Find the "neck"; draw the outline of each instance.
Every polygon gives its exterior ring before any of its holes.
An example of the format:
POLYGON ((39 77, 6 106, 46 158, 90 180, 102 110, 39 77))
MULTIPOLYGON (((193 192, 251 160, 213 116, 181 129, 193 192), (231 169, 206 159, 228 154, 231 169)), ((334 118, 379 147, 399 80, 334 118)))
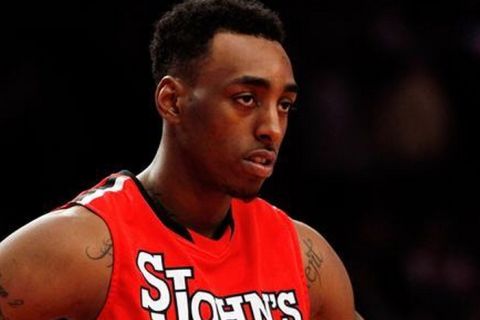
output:
POLYGON ((212 238, 226 217, 230 207, 231 197, 221 192, 210 190, 192 177, 178 159, 170 159, 164 151, 164 146, 161 145, 156 156, 150 165, 142 172, 137 177, 154 201, 159 201, 168 211, 171 218, 186 227, 202 235, 212 238))

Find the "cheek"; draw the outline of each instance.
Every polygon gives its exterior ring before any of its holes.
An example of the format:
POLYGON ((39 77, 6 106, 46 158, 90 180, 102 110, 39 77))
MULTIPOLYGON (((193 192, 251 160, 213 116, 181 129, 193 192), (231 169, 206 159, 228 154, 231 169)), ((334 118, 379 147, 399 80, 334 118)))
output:
POLYGON ((286 116, 281 116, 280 120, 280 124, 282 132, 282 137, 284 137, 287 130, 288 124, 288 115, 286 116))
POLYGON ((221 154, 223 158, 229 158, 232 153, 232 149, 239 134, 235 133, 238 122, 232 120, 232 119, 225 110, 227 106, 217 105, 212 107, 203 105, 205 106, 196 106, 188 116, 184 125, 184 143, 191 146, 195 150, 200 153, 198 156, 205 157, 213 162, 218 162, 223 160, 214 156, 221 154))
POLYGON ((244 127, 248 126, 247 119, 241 117, 229 102, 219 97, 215 99, 213 98, 209 99, 205 102, 197 105, 192 108, 191 117, 190 121, 194 124, 194 130, 193 134, 197 133, 208 136, 210 140, 219 142, 228 141, 236 136, 246 135, 244 127))

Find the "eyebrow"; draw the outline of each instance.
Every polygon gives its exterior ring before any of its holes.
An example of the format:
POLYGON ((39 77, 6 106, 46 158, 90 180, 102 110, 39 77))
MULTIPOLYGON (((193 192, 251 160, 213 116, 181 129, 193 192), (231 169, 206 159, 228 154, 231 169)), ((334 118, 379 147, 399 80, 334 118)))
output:
MULTIPOLYGON (((231 81, 230 81, 229 85, 238 84, 260 87, 267 89, 271 88, 271 82, 263 78, 254 76, 250 76, 246 75, 238 78, 236 78, 231 81)), ((299 88, 297 84, 295 83, 290 83, 285 85, 284 90, 286 92, 298 93, 299 88)))

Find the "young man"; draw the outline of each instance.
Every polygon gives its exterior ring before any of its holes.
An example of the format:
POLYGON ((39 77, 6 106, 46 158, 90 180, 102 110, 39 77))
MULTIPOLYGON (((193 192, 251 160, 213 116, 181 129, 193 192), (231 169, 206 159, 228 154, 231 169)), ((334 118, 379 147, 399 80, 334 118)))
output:
POLYGON ((176 6, 158 21, 151 47, 154 77, 157 83, 156 106, 163 120, 162 139, 157 153, 149 167, 136 176, 126 171, 111 175, 64 206, 33 221, 4 240, 0 246, 0 320, 43 319, 305 319, 355 320, 352 289, 344 266, 328 243, 315 231, 306 225, 292 220, 284 213, 256 196, 265 179, 271 175, 287 125, 289 111, 296 100, 297 88, 289 59, 282 46, 283 34, 281 23, 277 16, 257 2, 242 0, 189 0, 176 6))

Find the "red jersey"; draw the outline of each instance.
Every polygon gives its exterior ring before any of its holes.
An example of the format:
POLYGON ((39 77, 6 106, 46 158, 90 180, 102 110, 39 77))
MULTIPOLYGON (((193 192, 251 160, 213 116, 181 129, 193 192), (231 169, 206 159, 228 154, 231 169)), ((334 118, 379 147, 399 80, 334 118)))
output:
POLYGON ((222 233, 216 241, 184 228, 169 218, 163 207, 151 199, 133 174, 123 171, 106 178, 95 187, 82 193, 66 206, 82 205, 101 217, 109 228, 113 244, 113 269, 107 299, 98 319, 160 320, 167 319, 190 320, 210 319, 214 320, 235 319, 290 319, 297 320, 309 318, 309 301, 298 238, 293 222, 285 213, 261 199, 245 202, 234 199, 222 233))

